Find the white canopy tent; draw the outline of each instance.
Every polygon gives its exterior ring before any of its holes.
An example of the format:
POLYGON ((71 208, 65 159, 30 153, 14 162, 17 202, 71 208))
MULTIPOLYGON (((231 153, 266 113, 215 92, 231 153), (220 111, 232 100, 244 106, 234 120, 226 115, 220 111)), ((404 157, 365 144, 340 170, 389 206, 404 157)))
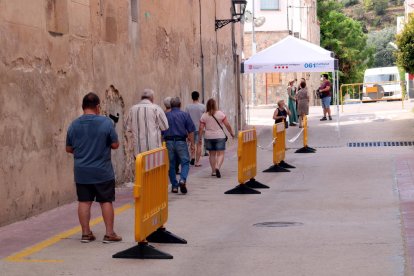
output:
POLYGON ((339 109, 338 84, 338 63, 332 52, 322 48, 319 46, 292 36, 287 36, 287 37, 254 55, 242 63, 241 71, 244 73, 267 73, 278 72, 282 73, 297 72, 332 72, 333 79, 332 83, 333 87, 333 99, 337 106, 337 111, 338 123, 339 121, 339 109))

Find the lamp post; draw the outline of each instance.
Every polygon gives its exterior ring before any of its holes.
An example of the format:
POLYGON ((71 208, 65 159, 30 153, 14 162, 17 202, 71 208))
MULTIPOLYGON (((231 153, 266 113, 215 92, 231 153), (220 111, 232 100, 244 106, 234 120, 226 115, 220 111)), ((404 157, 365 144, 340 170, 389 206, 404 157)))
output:
POLYGON ((241 20, 244 15, 247 3, 247 0, 232 0, 232 10, 231 10, 233 18, 229 19, 216 19, 215 22, 215 29, 216 31, 221 28, 230 23, 233 23, 241 21, 241 20))

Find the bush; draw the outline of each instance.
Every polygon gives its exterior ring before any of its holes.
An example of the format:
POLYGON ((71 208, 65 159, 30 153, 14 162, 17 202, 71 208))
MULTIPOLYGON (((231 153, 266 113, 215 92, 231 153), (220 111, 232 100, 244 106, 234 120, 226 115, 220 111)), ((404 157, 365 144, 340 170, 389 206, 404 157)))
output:
POLYGON ((388 1, 386 0, 374 0, 373 2, 373 6, 376 14, 378 15, 382 15, 386 13, 385 12, 388 6, 388 1))
POLYGON ((363 3, 366 10, 372 10, 373 6, 373 0, 363 0, 363 3))

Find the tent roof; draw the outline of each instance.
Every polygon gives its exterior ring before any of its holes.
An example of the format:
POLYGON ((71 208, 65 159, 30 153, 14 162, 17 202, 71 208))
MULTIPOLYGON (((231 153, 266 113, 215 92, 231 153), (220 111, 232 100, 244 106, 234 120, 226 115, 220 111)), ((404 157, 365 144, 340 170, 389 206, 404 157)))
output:
POLYGON ((244 72, 248 73, 269 72, 316 72, 335 71, 335 60, 332 56, 332 52, 322 48, 319 46, 297 38, 292 36, 288 36, 277 43, 269 47, 254 55, 244 62, 244 72))

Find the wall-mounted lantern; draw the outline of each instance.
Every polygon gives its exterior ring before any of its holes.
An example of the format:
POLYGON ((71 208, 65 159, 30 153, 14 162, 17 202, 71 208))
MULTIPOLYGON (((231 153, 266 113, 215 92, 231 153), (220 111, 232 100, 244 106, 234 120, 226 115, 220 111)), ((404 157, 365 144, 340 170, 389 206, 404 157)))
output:
POLYGON ((215 20, 215 29, 216 31, 226 25, 230 23, 233 23, 238 22, 241 20, 245 13, 247 2, 247 0, 232 0, 232 19, 215 20))

